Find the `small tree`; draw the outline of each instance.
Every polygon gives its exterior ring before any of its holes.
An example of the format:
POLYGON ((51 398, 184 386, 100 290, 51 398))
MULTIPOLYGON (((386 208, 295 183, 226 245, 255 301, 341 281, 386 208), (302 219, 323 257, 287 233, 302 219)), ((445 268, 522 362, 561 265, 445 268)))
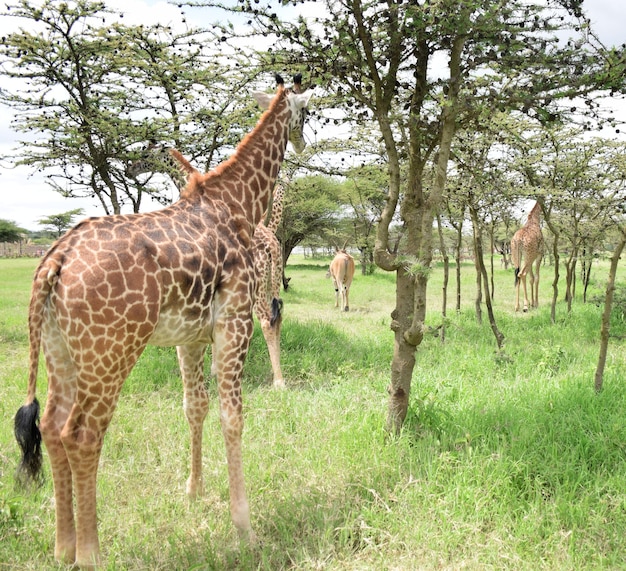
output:
POLYGON ((307 237, 314 234, 321 235, 335 226, 339 207, 337 195, 339 184, 327 177, 317 175, 294 179, 289 185, 285 194, 283 215, 277 234, 283 248, 283 286, 287 289, 289 280, 284 273, 284 268, 294 248, 300 244, 307 237))
POLYGON ((7 242, 11 243, 18 242, 22 239, 22 235, 27 231, 17 226, 15 222, 8 220, 4 219, 0 219, 0 242, 7 242))
POLYGON ((37 222, 47 231, 53 234, 55 238, 59 238, 64 233, 73 225, 76 217, 84 215, 84 211, 81 207, 80 209, 74 209, 69 211, 40 218, 37 222))

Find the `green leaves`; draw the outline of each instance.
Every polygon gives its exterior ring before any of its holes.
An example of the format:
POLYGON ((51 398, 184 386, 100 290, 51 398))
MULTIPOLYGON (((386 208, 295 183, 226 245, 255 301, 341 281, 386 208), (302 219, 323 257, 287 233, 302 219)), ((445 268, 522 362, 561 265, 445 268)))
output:
POLYGON ((83 0, 65 4, 49 1, 39 5, 23 0, 7 8, 5 15, 18 18, 23 28, 5 37, 0 46, 0 75, 11 80, 0 93, 0 100, 16 110, 13 128, 25 136, 20 148, 10 160, 46 171, 51 188, 67 196, 94 196, 101 202, 106 213, 118 213, 124 208, 139 212, 145 191, 162 203, 171 199, 171 189, 165 184, 148 187, 125 176, 126 164, 136 158, 138 148, 151 138, 175 146, 193 160, 202 157, 201 171, 212 166, 232 150, 256 116, 246 101, 250 89, 238 89, 250 81, 250 76, 231 65, 237 55, 222 53, 215 45, 210 31, 180 27, 181 31, 162 25, 127 26, 120 21, 121 15, 106 8, 102 3, 83 0))

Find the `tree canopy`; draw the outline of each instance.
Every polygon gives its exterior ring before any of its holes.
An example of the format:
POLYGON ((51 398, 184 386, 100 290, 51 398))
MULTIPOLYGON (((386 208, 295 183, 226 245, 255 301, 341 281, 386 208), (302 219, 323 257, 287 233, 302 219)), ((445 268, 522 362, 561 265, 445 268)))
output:
MULTIPOLYGON (((588 98, 590 111, 596 111, 591 96, 599 90, 623 90, 624 48, 607 50, 599 46, 582 11, 582 2, 485 1, 460 4, 451 0, 417 3, 351 1, 325 1, 315 17, 283 20, 272 6, 244 0, 235 5, 210 2, 200 4, 220 7, 233 14, 245 14, 250 20, 241 35, 257 34, 271 38, 273 47, 265 56, 266 65, 292 66, 308 73, 318 85, 334 95, 333 104, 343 111, 345 122, 375 121, 383 142, 389 181, 386 202, 377 230, 375 261, 383 269, 396 272, 397 290, 396 307, 392 314, 395 348, 391 371, 388 429, 399 431, 407 412, 416 351, 423 337, 427 283, 433 248, 432 224, 445 191, 447 170, 456 131, 459 127, 470 128, 479 119, 498 111, 522 113, 543 124, 565 120, 573 115, 572 97, 588 98), (396 252, 389 246, 390 225, 398 212, 404 227, 404 240, 396 252)), ((223 32, 231 36, 237 33, 224 27, 223 32)), ((283 3, 297 6, 297 1, 283 3)))
MULTIPOLYGON (((354 217, 358 245, 382 270, 396 272, 396 301, 391 324, 394 336, 387 428, 398 432, 407 413, 417 349, 423 338, 428 278, 434 250, 433 222, 445 203, 460 212, 472 207, 476 225, 482 225, 476 205, 496 204, 486 196, 468 195, 455 206, 449 195, 448 172, 460 172, 463 146, 483 132, 489 141, 495 116, 527 121, 543 131, 574 123, 588 131, 602 121, 597 96, 625 92, 625 47, 604 47, 595 35, 580 0, 488 0, 461 3, 451 0, 417 2, 333 0, 315 3, 315 13, 306 17, 297 10, 306 2, 284 0, 279 6, 254 0, 240 0, 236 3, 195 0, 186 4, 218 8, 229 16, 205 30, 156 26, 126 26, 101 3, 88 0, 64 3, 47 0, 40 6, 23 0, 8 7, 4 14, 28 20, 37 32, 18 31, 5 37, 0 51, 2 76, 27 82, 25 87, 0 90, 0 99, 18 110, 14 125, 27 136, 16 161, 47 171, 51 186, 67 196, 89 195, 99 198, 105 212, 119 212, 125 202, 139 212, 145 192, 158 200, 168 200, 163 191, 126 178, 125 166, 138 155, 141 141, 167 139, 191 159, 203 161, 207 168, 229 151, 249 127, 253 107, 238 100, 239 91, 249 92, 264 73, 283 69, 304 74, 305 84, 316 85, 318 94, 310 152, 291 166, 346 177, 346 196, 354 217), (384 180, 370 175, 369 184, 355 183, 354 172, 384 164, 384 180), (374 240, 371 233, 373 217, 377 220, 374 240)), ((518 197, 539 196, 546 190, 529 179, 529 168, 516 170, 518 197)), ((286 256, 298 241, 300 219, 283 221, 286 256)), ((518 131, 517 152, 533 155, 518 131)), ((294 177, 292 187, 305 189, 311 182, 294 177)), ((326 204, 314 207, 323 221, 326 204)), ((317 201, 327 198, 318 191, 317 201)), ((490 192, 503 192, 493 185, 490 192)))

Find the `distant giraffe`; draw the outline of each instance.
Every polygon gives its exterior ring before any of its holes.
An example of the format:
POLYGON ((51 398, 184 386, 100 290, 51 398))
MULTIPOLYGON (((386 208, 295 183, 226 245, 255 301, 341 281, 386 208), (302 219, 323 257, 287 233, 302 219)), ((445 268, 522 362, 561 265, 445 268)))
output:
MULTIPOLYGON (((152 139, 144 149, 141 157, 129 165, 126 170, 126 175, 135 179, 138 175, 146 173, 163 173, 168 175, 178 190, 180 192, 186 185, 190 172, 175 159, 170 152, 171 147, 157 143, 156 139, 152 139)), ((195 170, 189 163, 185 161, 191 169, 195 170)))
MULTIPOLYGON (((262 219, 254 230, 252 245, 256 278, 256 298, 254 310, 259 320, 269 353, 273 372, 273 383, 275 387, 285 387, 280 364, 280 333, 282 322, 282 301, 280 297, 282 270, 282 254, 280 244, 275 234, 281 221, 283 208, 284 188, 279 183, 274 190, 271 217, 267 227, 262 219)), ((162 168, 166 164, 186 179, 199 171, 177 150, 172 148, 167 148, 167 154, 170 160, 166 161, 161 158, 163 146, 154 146, 159 155, 156 160, 142 159, 143 164, 138 167, 133 163, 136 172, 149 172, 153 169, 162 168)))
POLYGON ((530 307, 538 308, 538 292, 540 272, 540 267, 544 249, 544 239, 541 231, 540 220, 541 209, 538 201, 537 202, 529 214, 526 224, 515 233, 511 241, 511 256, 515 272, 515 285, 516 291, 515 312, 519 311, 520 281, 522 282, 524 291, 524 301, 523 312, 529 311, 529 302, 527 292, 526 279, 527 273, 530 277, 531 299, 530 307), (533 263, 535 264, 536 274, 536 280, 533 272, 533 263))
POLYGON ((255 92, 254 97, 265 112, 231 157, 208 174, 193 174, 177 202, 157 212, 90 218, 78 224, 55 243, 36 269, 29 311, 30 361, 27 401, 15 416, 15 434, 23 453, 19 471, 23 480, 37 479, 41 463, 40 441, 42 436, 51 462, 55 493, 56 525, 55 558, 89 568, 100 562, 96 509, 96 475, 103 442, 124 382, 146 345, 176 346, 184 385, 184 408, 191 430, 191 470, 186 491, 192 498, 202 492, 202 429, 209 405, 203 377, 203 359, 207 344, 213 344, 213 358, 216 364, 221 421, 227 457, 232 521, 243 539, 254 540, 242 468, 242 369, 253 328, 252 313, 255 279, 251 249, 252 233, 266 210, 289 140, 298 153, 306 146, 302 134, 309 94, 301 93, 298 80, 293 91, 286 89, 279 75, 276 95, 255 92), (36 392, 37 366, 41 347, 45 353, 48 378, 48 401, 39 428, 36 392))
POLYGON ((335 307, 339 307, 339 296, 341 290, 342 308, 345 311, 349 311, 349 291, 353 278, 355 270, 354 258, 344 250, 346 249, 339 249, 336 254, 330 265, 329 272, 331 278, 332 278, 336 295, 336 302, 335 307))

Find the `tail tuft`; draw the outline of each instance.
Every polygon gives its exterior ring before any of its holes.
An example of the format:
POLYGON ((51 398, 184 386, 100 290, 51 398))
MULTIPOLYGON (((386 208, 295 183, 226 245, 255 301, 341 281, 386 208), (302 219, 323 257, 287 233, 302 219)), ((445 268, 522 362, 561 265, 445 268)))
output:
POLYGON ((21 486, 26 487, 33 483, 38 484, 42 482, 42 465, 41 434, 39 428, 39 413, 40 407, 36 398, 31 403, 23 406, 19 409, 15 417, 14 424, 14 434, 22 453, 21 461, 18 467, 16 476, 18 481, 21 486))
POLYGON ((520 268, 515 268, 515 280, 514 284, 516 287, 519 281, 519 276, 520 268))
POLYGON ((272 310, 270 320, 270 324, 273 328, 275 324, 281 320, 282 316, 283 301, 279 298, 272 298, 272 310))

